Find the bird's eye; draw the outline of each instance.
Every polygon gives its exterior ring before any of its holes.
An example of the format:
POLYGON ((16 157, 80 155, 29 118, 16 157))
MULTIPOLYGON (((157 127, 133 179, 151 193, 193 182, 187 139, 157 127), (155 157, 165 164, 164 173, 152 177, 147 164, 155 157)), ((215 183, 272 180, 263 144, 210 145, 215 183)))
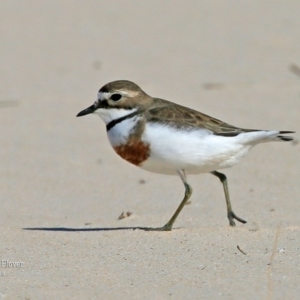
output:
POLYGON ((118 93, 114 93, 116 94, 112 94, 110 97, 111 100, 116 101, 120 100, 122 97, 122 95, 118 93))

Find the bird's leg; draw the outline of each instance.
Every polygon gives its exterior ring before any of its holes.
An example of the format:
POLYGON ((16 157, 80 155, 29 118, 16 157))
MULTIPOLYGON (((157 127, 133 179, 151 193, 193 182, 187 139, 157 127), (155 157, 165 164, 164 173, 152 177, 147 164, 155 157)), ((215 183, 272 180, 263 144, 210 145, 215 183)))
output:
POLYGON ((141 227, 138 229, 142 229, 148 231, 171 231, 172 229, 173 224, 188 200, 191 197, 192 193, 192 189, 190 185, 187 182, 186 176, 184 170, 179 170, 181 171, 177 171, 185 187, 185 195, 182 201, 173 215, 169 221, 162 227, 154 228, 141 227))
POLYGON ((235 219, 242 223, 246 223, 246 221, 236 216, 232 209, 230 200, 228 187, 227 180, 226 176, 222 173, 215 171, 211 172, 211 173, 219 178, 223 185, 225 195, 227 210, 227 215, 229 220, 230 226, 235 226, 234 218, 235 219))

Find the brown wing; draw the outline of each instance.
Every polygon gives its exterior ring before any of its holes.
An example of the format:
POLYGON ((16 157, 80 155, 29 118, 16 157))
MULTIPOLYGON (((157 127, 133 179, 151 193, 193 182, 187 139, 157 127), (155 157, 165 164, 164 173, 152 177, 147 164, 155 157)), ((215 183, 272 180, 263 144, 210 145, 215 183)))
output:
POLYGON ((231 136, 235 136, 243 132, 257 131, 258 130, 247 129, 243 129, 236 127, 204 114, 189 108, 173 103, 167 101, 162 99, 155 98, 153 107, 146 111, 145 114, 147 121, 152 122, 157 122, 163 124, 167 124, 175 128, 183 128, 187 129, 192 128, 206 129, 212 132, 213 134, 218 135, 230 137, 231 136))

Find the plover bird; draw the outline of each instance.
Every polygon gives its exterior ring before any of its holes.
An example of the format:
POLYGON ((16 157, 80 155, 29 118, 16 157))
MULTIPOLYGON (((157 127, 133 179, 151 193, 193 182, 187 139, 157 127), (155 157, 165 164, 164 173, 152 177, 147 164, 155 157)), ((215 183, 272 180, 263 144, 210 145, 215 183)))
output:
POLYGON ((97 99, 94 104, 79 113, 77 117, 93 113, 99 115, 106 125, 107 133, 110 143, 116 153, 129 162, 147 171, 161 174, 174 175, 178 174, 185 187, 185 195, 179 206, 169 221, 162 227, 154 228, 140 227, 140 229, 160 231, 170 231, 177 217, 192 194, 192 188, 188 183, 186 174, 210 173, 219 178, 223 185, 225 195, 229 225, 235 226, 234 219, 242 223, 247 222, 236 215, 232 209, 226 176, 218 170, 230 167, 239 162, 248 152, 254 146, 261 143, 275 141, 292 141, 293 137, 284 135, 295 132, 287 131, 245 129, 233 126, 197 111, 166 100, 151 97, 132 81, 120 80, 106 84, 99 90, 97 99))

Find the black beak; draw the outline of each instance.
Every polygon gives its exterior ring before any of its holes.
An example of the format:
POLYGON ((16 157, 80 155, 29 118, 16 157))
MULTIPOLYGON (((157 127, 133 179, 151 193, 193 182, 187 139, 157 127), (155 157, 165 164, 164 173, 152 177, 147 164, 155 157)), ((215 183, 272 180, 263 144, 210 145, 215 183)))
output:
POLYGON ((85 115, 93 113, 95 110, 95 106, 93 105, 85 109, 78 113, 76 117, 80 117, 85 115))

